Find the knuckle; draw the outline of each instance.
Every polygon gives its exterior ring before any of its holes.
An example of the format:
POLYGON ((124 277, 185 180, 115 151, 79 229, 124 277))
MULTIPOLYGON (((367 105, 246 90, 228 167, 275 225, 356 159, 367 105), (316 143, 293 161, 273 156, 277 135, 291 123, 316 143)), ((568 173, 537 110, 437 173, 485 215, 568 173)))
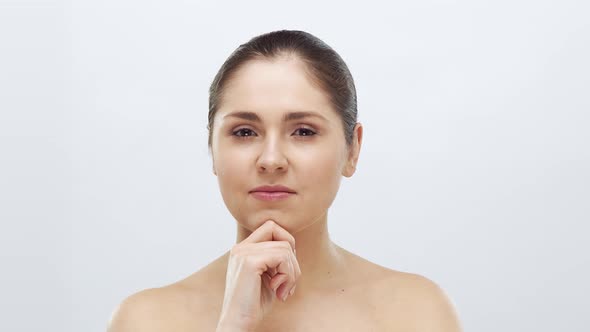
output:
POLYGON ((292 251, 289 249, 284 248, 286 249, 282 250, 282 259, 287 262, 289 262, 291 261, 291 257, 292 251))
POLYGON ((239 244, 234 244, 236 245, 233 245, 230 252, 233 254, 239 254, 243 249, 243 245, 239 244))
POLYGON ((254 262, 255 261, 253 256, 251 255, 246 255, 242 257, 242 260, 244 264, 249 265, 253 264, 254 262))
POLYGON ((248 251, 246 250, 247 248, 247 246, 243 244, 237 244, 233 246, 230 252, 230 256, 240 258, 238 257, 243 257, 247 255, 248 251))
POLYGON ((242 259, 243 264, 248 268, 246 269, 257 269, 260 264, 259 265, 260 260, 258 257, 251 255, 245 255, 247 256, 243 256, 242 259))
POLYGON ((296 261, 295 265, 296 263, 295 270, 295 274, 298 278, 301 274, 301 270, 298 263, 296 261))

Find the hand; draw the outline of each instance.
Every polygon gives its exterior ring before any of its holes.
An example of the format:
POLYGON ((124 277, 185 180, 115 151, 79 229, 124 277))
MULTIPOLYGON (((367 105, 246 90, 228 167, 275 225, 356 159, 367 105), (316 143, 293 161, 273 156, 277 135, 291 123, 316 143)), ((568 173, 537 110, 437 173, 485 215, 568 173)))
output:
POLYGON ((245 331, 253 330, 270 310, 276 298, 284 301, 295 289, 295 284, 301 273, 295 254, 295 238, 271 219, 257 229, 239 244, 234 245, 230 253, 227 271, 225 293, 218 328, 229 327, 245 331))

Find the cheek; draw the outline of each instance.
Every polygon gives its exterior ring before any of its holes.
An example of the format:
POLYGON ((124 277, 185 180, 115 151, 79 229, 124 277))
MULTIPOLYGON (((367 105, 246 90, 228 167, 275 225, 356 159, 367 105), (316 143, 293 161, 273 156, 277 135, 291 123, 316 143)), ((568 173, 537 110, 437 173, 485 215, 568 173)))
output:
POLYGON ((305 164, 306 166, 303 172, 298 175, 310 190, 312 192, 321 197, 326 196, 331 199, 329 196, 334 196, 339 187, 341 176, 341 156, 335 148, 316 153, 307 155, 305 164))
POLYGON ((223 194, 231 194, 232 190, 236 190, 239 187, 244 185, 242 182, 246 179, 244 175, 249 173, 248 168, 250 163, 249 159, 249 155, 242 151, 229 149, 225 149, 223 153, 219 153, 215 155, 215 167, 219 184, 223 194))

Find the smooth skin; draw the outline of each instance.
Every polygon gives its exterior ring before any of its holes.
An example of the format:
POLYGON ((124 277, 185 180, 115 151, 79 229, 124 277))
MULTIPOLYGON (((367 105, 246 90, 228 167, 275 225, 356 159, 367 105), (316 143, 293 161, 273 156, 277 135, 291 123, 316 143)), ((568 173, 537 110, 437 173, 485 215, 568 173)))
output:
MULTIPOLYGON (((345 250, 330 240, 327 224, 327 212, 337 193, 342 176, 349 177, 356 171, 363 135, 363 126, 359 123, 355 126, 352 144, 346 145, 342 122, 323 90, 309 77, 302 62, 296 56, 288 55, 273 59, 253 60, 242 66, 227 86, 221 105, 215 117, 212 140, 213 172, 217 177, 224 202, 237 223, 236 245, 223 255, 190 276, 171 285, 142 291, 127 297, 116 309, 107 328, 109 332, 156 331, 404 331, 451 332, 462 331, 452 304, 438 285, 424 277, 379 266, 345 250), (295 194, 285 200, 269 202, 257 199, 249 192, 260 185, 284 185, 294 190, 295 194)), ((369 237, 373 230, 365 228, 359 220, 359 234, 369 237)))
POLYGON ((275 297, 284 302, 288 296, 293 294, 297 280, 301 273, 295 254, 295 240, 293 236, 274 222, 269 220, 255 231, 246 239, 232 248, 230 255, 227 272, 225 295, 217 331, 255 331, 263 320, 272 310, 275 297))

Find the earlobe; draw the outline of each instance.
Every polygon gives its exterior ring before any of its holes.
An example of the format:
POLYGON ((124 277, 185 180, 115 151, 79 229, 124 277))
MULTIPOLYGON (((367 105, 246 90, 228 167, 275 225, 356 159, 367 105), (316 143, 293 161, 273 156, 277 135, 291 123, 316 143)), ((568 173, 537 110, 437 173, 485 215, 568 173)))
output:
POLYGON ((347 165, 342 173, 343 176, 348 177, 352 177, 352 176, 355 172, 356 171, 356 167, 353 165, 347 165))

